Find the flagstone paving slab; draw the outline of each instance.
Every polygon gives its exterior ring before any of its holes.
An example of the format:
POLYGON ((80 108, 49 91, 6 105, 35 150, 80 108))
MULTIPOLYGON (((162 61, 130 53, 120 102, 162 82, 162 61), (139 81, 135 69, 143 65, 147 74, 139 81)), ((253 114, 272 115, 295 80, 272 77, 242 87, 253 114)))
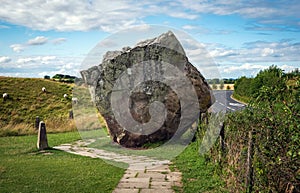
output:
POLYGON ((177 186, 182 187, 181 179, 182 173, 177 171, 176 172, 169 170, 170 160, 156 160, 156 159, 144 156, 129 155, 125 155, 98 149, 86 147, 91 143, 96 140, 87 140, 85 141, 81 140, 71 144, 63 144, 59 146, 53 148, 61 150, 74 154, 95 158, 100 158, 106 160, 111 160, 125 163, 129 165, 124 175, 115 189, 112 193, 175 193, 171 186, 177 186))

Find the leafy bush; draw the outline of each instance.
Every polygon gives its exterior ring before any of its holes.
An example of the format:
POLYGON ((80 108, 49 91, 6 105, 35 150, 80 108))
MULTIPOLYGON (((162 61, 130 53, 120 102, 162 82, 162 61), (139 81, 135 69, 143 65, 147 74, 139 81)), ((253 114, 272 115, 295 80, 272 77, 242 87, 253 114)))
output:
POLYGON ((253 79, 252 78, 248 78, 244 76, 236 80, 235 84, 234 85, 234 94, 236 95, 243 96, 249 98, 251 95, 251 91, 250 89, 252 82, 253 79))
POLYGON ((220 89, 223 90, 224 88, 224 82, 222 80, 220 83, 220 89))
MULTIPOLYGON (((249 191, 249 185, 252 191, 257 192, 300 192, 300 126, 300 75, 298 70, 291 73, 285 73, 277 67, 271 66, 269 69, 262 71, 253 79, 243 77, 236 81, 236 85, 239 89, 238 94, 250 96, 250 102, 248 106, 245 110, 230 114, 227 118, 225 132, 225 139, 227 147, 226 153, 222 160, 222 165, 225 172, 224 176, 227 181, 228 188, 235 192, 242 192, 249 191), (251 168, 253 168, 253 186, 246 182, 247 174, 247 160, 249 148, 249 139, 253 144, 253 152, 251 168), (251 93, 245 88, 251 84, 251 93)), ((219 160, 216 156, 219 148, 217 145, 210 155, 215 160, 219 160)))
POLYGON ((213 84, 212 87, 212 89, 216 90, 217 89, 217 85, 215 84, 213 84))

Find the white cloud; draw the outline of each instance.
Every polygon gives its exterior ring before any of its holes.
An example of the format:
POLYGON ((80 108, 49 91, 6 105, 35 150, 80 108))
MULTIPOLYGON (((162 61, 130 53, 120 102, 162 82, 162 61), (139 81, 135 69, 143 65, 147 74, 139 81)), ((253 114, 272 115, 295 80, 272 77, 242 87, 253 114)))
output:
POLYGON ((0 25, 0 29, 9 29, 11 27, 4 25, 0 25))
POLYGON ((268 66, 263 65, 259 65, 255 64, 245 63, 245 64, 238 66, 232 66, 226 67, 222 70, 227 73, 231 73, 237 71, 244 71, 248 70, 246 71, 252 70, 257 71, 267 68, 268 66))
MULTIPOLYGON (((130 0, 126 1, 120 0, 102 0, 88 1, 84 0, 70 1, 63 1, 55 0, 51 1, 35 0, 29 0, 24 3, 17 3, 10 1, 3 3, 0 12, 0 20, 27 27, 38 30, 77 31, 84 31, 98 29, 109 32, 114 32, 132 25, 142 24, 144 18, 148 16, 163 15, 191 20, 199 18, 200 14, 207 13, 221 15, 226 15, 239 14, 245 17, 259 19, 260 23, 270 21, 279 18, 275 23, 286 24, 287 18, 299 18, 300 14, 299 10, 300 2, 297 0, 291 0, 287 3, 282 0, 274 2, 263 0, 259 1, 219 0, 210 1, 206 0, 197 1, 191 0, 176 0, 172 1, 158 0, 148 0, 140 1, 130 0)), ((299 23, 295 22, 295 25, 299 27, 299 23)))
POLYGON ((274 52, 274 50, 270 48, 264 48, 262 51, 261 56, 263 56, 263 57, 272 55, 274 52))
POLYGON ((54 56, 38 56, 34 57, 21 57, 16 60, 16 65, 15 67, 22 71, 22 69, 26 69, 28 70, 33 68, 35 69, 39 69, 39 70, 49 67, 47 68, 51 68, 57 66, 57 65, 62 62, 56 58, 58 57, 54 56))
POLYGON ((295 68, 295 67, 290 65, 284 64, 282 65, 281 65, 278 67, 286 72, 290 72, 296 69, 295 68))
POLYGON ((48 40, 49 39, 43 36, 38 36, 32 39, 28 40, 27 44, 30 45, 42 45, 46 43, 47 43, 48 40))
POLYGON ((56 56, 39 56, 35 57, 31 57, 19 58, 16 63, 22 65, 20 66, 24 65, 23 66, 28 64, 32 65, 30 64, 38 64, 36 65, 44 64, 48 64, 52 61, 56 60, 56 56))
POLYGON ((183 0, 179 0, 183 8, 192 10, 198 13, 211 13, 219 15, 225 15, 238 14, 242 15, 246 17, 255 18, 274 18, 273 15, 282 16, 288 16, 299 17, 299 13, 296 8, 297 6, 299 9, 299 0, 292 0, 287 5, 286 1, 272 2, 267 2, 263 0, 259 1, 251 1, 229 0, 225 0, 203 1, 183 0))
POLYGON ((20 53, 20 52, 24 51, 25 47, 24 45, 20 44, 13 44, 9 46, 11 47, 9 48, 12 48, 14 52, 20 53))
POLYGON ((48 69, 47 71, 47 67, 45 70, 41 71, 40 71, 36 74, 40 77, 44 77, 42 76, 48 75, 52 76, 56 74, 66 74, 75 76, 80 77, 79 68, 80 63, 78 62, 72 62, 67 59, 63 60, 60 60, 60 64, 55 67, 54 69, 48 69))
POLYGON ((37 58, 32 58, 28 57, 26 58, 21 58, 17 60, 17 63, 20 64, 33 63, 34 61, 34 64, 37 60, 37 58))
MULTIPOLYGON (((207 13, 221 15, 239 14, 245 17, 258 19, 262 22, 267 22, 279 18, 276 23, 286 24, 287 18, 300 18, 299 8, 300 2, 297 0, 290 0, 288 4, 284 1, 273 2, 265 0, 260 1, 218 0, 211 1, 205 0, 198 1, 190 0, 176 0, 172 1, 156 0, 148 0, 140 1, 130 0, 126 1, 120 0, 102 0, 88 1, 84 0, 70 1, 63 1, 55 0, 51 1, 35 0, 29 0, 24 3, 17 3, 10 1, 3 3, 0 12, 0 20, 23 26, 42 31, 50 30, 65 31, 84 31, 98 29, 109 32, 114 32, 132 25, 142 24, 145 17, 150 16, 163 15, 191 20, 199 18, 200 14, 207 13)), ((299 26, 296 21, 294 25, 299 26)))
POLYGON ((44 56, 40 58, 43 60, 41 61, 45 61, 54 60, 58 57, 54 56, 44 56))
POLYGON ((53 40, 52 39, 52 43, 56 45, 61 44, 64 42, 68 41, 67 40, 66 38, 57 38, 53 40))
POLYGON ((17 3, 9 2, 3 3, 0 12, 0 19, 12 23, 29 27, 33 29, 46 31, 46 30, 69 31, 85 31, 93 29, 100 29, 106 31, 110 31, 127 25, 131 22, 136 24, 138 20, 145 12, 143 9, 137 6, 142 3, 130 1, 117 0, 113 1, 108 0, 98 1, 87 1, 83 0, 73 1, 52 1, 30 0, 25 3, 17 3))
MULTIPOLYGON (((183 41, 183 45, 187 44, 189 46, 185 46, 185 50, 190 61, 202 72, 202 68, 208 66, 213 68, 213 72, 217 73, 218 70, 212 67, 218 64, 221 73, 227 77, 238 77, 242 75, 249 76, 255 76, 259 71, 268 67, 273 64, 286 71, 290 71, 296 68, 299 64, 300 42, 295 42, 288 40, 281 40, 276 42, 258 41, 245 43, 243 47, 239 49, 235 49, 219 44, 197 44, 190 41, 183 41), (207 50, 207 54, 205 54, 205 47, 207 50)), ((216 77, 213 73, 209 74, 210 71, 202 73, 210 75, 206 77, 216 77)))
POLYGON ((182 29, 186 30, 190 30, 197 29, 197 26, 191 25, 186 25, 182 26, 182 29))
MULTIPOLYGON (((28 77, 43 77, 44 75, 48 75, 52 76, 58 73, 65 74, 80 76, 79 69, 81 64, 82 58, 80 57, 61 57, 49 55, 50 56, 45 55, 41 56, 29 56, 27 57, 21 56, 14 58, 15 65, 10 65, 11 62, 6 64, 0 65, 0 76, 7 76, 28 77)), ((0 56, 0 60, 8 60, 6 59, 1 57, 0 56)))
POLYGON ((209 55, 214 58, 217 57, 228 57, 238 55, 240 54, 235 50, 229 50, 231 49, 227 50, 222 48, 218 48, 209 52, 209 55))
POLYGON ((235 78, 243 76, 251 77, 250 76, 254 77, 258 72, 269 67, 268 65, 257 64, 251 63, 245 63, 241 65, 232 64, 230 65, 221 65, 219 69, 220 69, 221 74, 226 77, 235 78))
POLYGON ((208 49, 210 56, 214 58, 218 63, 255 63, 270 62, 274 63, 285 62, 294 62, 299 61, 300 46, 300 42, 295 43, 290 40, 282 40, 284 41, 272 42, 267 42, 263 41, 251 42, 245 43, 243 47, 239 49, 228 48, 223 45, 217 44, 207 44, 206 47, 208 49))
POLYGON ((66 31, 84 31, 98 29, 109 32, 114 32, 128 27, 134 25, 143 24, 143 18, 149 16, 162 14, 176 18, 190 19, 191 20, 198 18, 198 14, 193 13, 187 10, 183 10, 179 2, 168 2, 161 0, 154 0, 139 1, 131 0, 127 1, 119 0, 110 1, 112 0, 90 1, 83 0, 73 1, 61 1, 55 0, 53 1, 29 0, 24 3, 14 3, 9 1, 5 3, 3 3, 0 12, 0 20, 28 27, 32 29, 45 31, 49 30, 66 31))
POLYGON ((118 46, 118 43, 115 41, 111 39, 105 39, 101 41, 99 45, 103 47, 109 47, 107 48, 114 47, 118 46))
MULTIPOLYGON (((12 48, 14 52, 20 53, 21 52, 25 50, 28 46, 32 46, 43 45, 47 43, 48 42, 48 38, 43 36, 37 36, 37 37, 30 39, 25 43, 23 44, 14 44, 10 45, 10 48, 12 48)), ((62 41, 61 39, 60 41, 62 41)))
MULTIPOLYGON (((238 65, 222 65, 220 68, 221 73, 227 77, 236 77, 245 76, 249 77, 250 76, 255 77, 257 73, 261 71, 262 70, 269 68, 269 66, 272 64, 262 64, 244 63, 246 64, 238 65)), ((296 66, 284 64, 280 64, 276 66, 286 72, 289 72, 293 70, 295 70, 296 66)))
POLYGON ((3 63, 9 63, 11 60, 11 58, 6 56, 1 56, 0 59, 0 64, 3 63))
POLYGON ((172 14, 172 11, 169 15, 176 18, 180 18, 193 20, 199 17, 197 14, 186 13, 182 12, 175 12, 177 11, 173 12, 172 14))
POLYGON ((205 0, 200 1, 188 0, 179 0, 181 3, 182 9, 191 11, 195 14, 196 13, 201 14, 206 13, 220 15, 229 15, 238 14, 244 17, 249 18, 255 19, 256 22, 262 24, 268 24, 272 27, 263 27, 272 30, 287 30, 286 26, 284 29, 272 26, 273 24, 288 26, 292 26, 292 28, 298 28, 299 32, 299 24, 295 21, 291 20, 291 18, 300 18, 299 6, 300 8, 300 1, 296 0, 292 0, 287 3, 287 2, 283 0, 275 1, 269 1, 265 0, 257 1, 258 0, 252 1, 228 0, 215 0, 211 1, 205 0))

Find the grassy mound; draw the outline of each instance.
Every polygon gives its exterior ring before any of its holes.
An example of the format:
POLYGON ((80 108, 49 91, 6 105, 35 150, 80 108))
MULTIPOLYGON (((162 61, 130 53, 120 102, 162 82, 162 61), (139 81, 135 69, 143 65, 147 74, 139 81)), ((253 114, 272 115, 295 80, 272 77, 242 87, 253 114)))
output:
POLYGON ((39 116, 41 120, 45 121, 49 132, 69 131, 75 129, 73 121, 68 119, 69 112, 72 108, 71 100, 72 92, 72 85, 68 84, 60 83, 49 80, 33 78, 22 78, 0 77, 0 94, 8 93, 9 98, 5 100, 1 97, 0 104, 1 102, 0 115, 0 136, 19 135, 32 134, 35 132, 34 123, 36 116, 39 116), (42 87, 46 87, 46 92, 42 92, 42 87), (68 94, 68 98, 63 98, 64 94, 68 94))

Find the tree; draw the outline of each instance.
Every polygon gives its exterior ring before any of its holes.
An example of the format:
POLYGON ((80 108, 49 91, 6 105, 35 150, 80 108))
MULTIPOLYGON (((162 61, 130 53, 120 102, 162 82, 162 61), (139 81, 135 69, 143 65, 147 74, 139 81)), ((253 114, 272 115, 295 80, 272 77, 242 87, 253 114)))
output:
POLYGON ((224 81, 222 79, 220 82, 220 89, 223 90, 224 88, 224 81))
POLYGON ((220 82, 221 81, 217 78, 213 78, 215 79, 212 79, 212 83, 215 84, 219 84, 220 82))
POLYGON ((284 79, 282 79, 283 74, 283 70, 282 70, 276 66, 273 65, 268 68, 268 69, 260 71, 251 83, 251 87, 250 88, 251 92, 251 96, 255 98, 256 97, 258 96, 259 91, 263 86, 266 87, 273 88, 271 87, 277 86, 281 87, 285 85, 284 79))
POLYGON ((215 91, 217 89, 217 85, 214 83, 213 85, 212 83, 212 87, 215 91))
POLYGON ((235 94, 237 94, 241 96, 250 97, 251 95, 251 93, 250 88, 253 80, 252 78, 248 78, 244 76, 236 80, 235 84, 234 85, 235 94))

